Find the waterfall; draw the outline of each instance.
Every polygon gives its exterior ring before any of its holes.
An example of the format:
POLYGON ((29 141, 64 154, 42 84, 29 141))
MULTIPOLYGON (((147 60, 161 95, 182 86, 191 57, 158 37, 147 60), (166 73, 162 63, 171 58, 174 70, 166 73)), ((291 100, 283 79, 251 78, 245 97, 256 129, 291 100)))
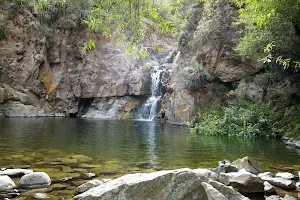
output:
POLYGON ((139 120, 152 121, 155 117, 157 113, 157 108, 159 101, 160 100, 162 96, 161 85, 161 72, 162 74, 163 70, 159 69, 159 66, 153 66, 151 69, 151 95, 145 102, 137 111, 136 116, 137 120, 139 120))

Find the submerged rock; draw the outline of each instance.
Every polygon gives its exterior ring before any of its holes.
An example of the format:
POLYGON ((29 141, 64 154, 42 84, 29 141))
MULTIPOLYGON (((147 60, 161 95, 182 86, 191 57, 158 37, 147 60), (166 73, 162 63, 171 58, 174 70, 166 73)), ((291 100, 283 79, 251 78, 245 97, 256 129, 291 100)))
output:
POLYGON ((87 156, 83 155, 76 155, 69 157, 72 159, 76 159, 79 161, 77 162, 84 163, 93 161, 93 159, 87 156))
POLYGON ((221 173, 219 176, 219 181, 225 184, 225 185, 229 185, 239 190, 240 192, 245 193, 255 193, 264 192, 264 188, 263 181, 257 176, 248 172, 233 172, 229 173, 221 173))
POLYGON ((5 175, 1 176, 0 177, 0 191, 3 191, 12 189, 16 187, 15 183, 12 180, 9 176, 5 175))
POLYGON ((236 166, 238 170, 243 169, 247 170, 246 171, 256 175, 260 173, 261 170, 260 169, 257 162, 251 158, 247 156, 248 157, 245 157, 241 159, 236 160, 232 162, 233 163, 231 164, 236 166))
POLYGON ((132 200, 149 199, 171 199, 175 200, 194 199, 213 199, 219 197, 223 199, 227 198, 225 193, 227 188, 230 191, 231 195, 237 197, 232 199, 248 199, 232 189, 231 190, 222 184, 216 182, 217 178, 217 174, 207 169, 198 169, 194 170, 188 169, 181 169, 177 170, 172 170, 155 172, 147 174, 129 174, 102 184, 74 197, 73 200, 106 199, 128 199, 132 200), (215 195, 212 196, 208 198, 209 195, 215 195))
POLYGON ((24 175, 20 180, 20 186, 23 188, 27 189, 42 188, 50 186, 51 182, 51 180, 49 176, 46 173, 42 172, 33 172, 35 173, 24 175))

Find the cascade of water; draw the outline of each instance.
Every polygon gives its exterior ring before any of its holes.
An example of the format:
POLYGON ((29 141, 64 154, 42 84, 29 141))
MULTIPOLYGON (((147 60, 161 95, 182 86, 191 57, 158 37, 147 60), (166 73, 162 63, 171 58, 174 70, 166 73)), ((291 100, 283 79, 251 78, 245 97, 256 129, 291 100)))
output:
POLYGON ((153 66, 151 70, 151 95, 139 109, 138 108, 137 115, 137 119, 140 120, 144 120, 151 121, 155 118, 157 111, 157 106, 160 99, 162 95, 161 89, 160 84, 161 86, 161 74, 163 70, 159 69, 159 66, 153 66))

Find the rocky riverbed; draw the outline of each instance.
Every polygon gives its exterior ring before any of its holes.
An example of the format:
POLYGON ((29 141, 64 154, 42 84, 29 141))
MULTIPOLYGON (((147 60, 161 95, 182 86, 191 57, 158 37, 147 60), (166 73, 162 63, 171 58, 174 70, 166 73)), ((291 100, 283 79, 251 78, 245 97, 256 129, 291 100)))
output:
MULTIPOLYGON (((228 199, 232 200, 247 199, 269 199, 267 200, 282 199, 291 200, 296 199, 300 199, 300 183, 299 179, 300 173, 294 174, 287 172, 279 172, 275 174, 268 172, 262 173, 256 161, 247 157, 230 162, 227 160, 219 161, 219 166, 215 168, 199 169, 192 170, 187 168, 172 170, 166 170, 148 173, 138 173, 125 175, 115 179, 93 179, 97 174, 87 172, 79 174, 77 177, 63 177, 59 179, 51 180, 48 174, 44 172, 35 172, 29 169, 1 169, 0 174, 0 199, 10 199, 14 198, 21 199, 67 199, 80 200, 103 199, 211 199, 222 200, 228 199), (67 190, 70 196, 65 196, 67 190), (67 186, 72 184, 72 188, 67 186)), ((74 159, 88 159, 88 157, 81 157, 71 158, 74 159)))

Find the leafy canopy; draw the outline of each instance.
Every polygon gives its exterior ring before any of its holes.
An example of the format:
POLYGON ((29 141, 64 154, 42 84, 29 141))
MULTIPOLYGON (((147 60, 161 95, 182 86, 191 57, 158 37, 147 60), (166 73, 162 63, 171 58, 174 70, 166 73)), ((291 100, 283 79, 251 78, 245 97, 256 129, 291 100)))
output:
POLYGON ((300 68, 299 59, 300 61, 300 0, 263 0, 265 1, 257 0, 233 0, 239 8, 239 19, 237 23, 242 25, 241 32, 243 36, 236 48, 240 54, 252 58, 258 59, 265 63, 276 63, 286 68, 292 67, 295 68, 300 68))
MULTIPOLYGON (((142 46, 141 40, 158 28, 163 33, 167 32, 172 33, 176 32, 176 28, 173 22, 170 21, 163 18, 160 12, 161 8, 168 6, 163 4, 162 0, 86 0, 86 4, 89 4, 88 13, 86 19, 82 20, 82 23, 87 25, 91 30, 98 31, 107 37, 115 40, 121 43, 126 43, 128 48, 127 48, 126 52, 132 55, 136 55, 140 58, 145 58, 147 55, 147 49, 142 46)), ((33 3, 36 10, 42 12, 51 8, 73 4, 80 0, 35 0, 33 3)), ((84 54, 95 46, 95 41, 90 40, 83 49, 84 54)), ((181 4, 182 0, 175 3, 177 5, 181 4)))

